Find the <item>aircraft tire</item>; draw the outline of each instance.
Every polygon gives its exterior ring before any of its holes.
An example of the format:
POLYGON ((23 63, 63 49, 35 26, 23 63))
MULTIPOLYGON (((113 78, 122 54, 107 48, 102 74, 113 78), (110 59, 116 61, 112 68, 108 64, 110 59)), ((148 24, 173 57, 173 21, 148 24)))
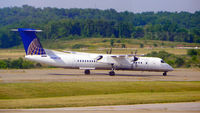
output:
POLYGON ((164 71, 163 76, 167 76, 167 72, 165 72, 164 71))
POLYGON ((109 74, 111 76, 115 76, 115 72, 114 71, 110 71, 109 74))
POLYGON ((85 72, 85 75, 90 75, 90 70, 85 70, 84 74, 85 72))

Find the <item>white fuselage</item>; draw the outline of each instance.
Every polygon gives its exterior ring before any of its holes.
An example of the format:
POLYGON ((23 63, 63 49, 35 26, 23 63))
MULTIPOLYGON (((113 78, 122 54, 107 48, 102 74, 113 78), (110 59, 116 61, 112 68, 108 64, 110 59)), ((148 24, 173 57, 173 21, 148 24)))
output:
POLYGON ((133 61, 133 57, 130 57, 126 56, 122 58, 113 58, 111 54, 103 54, 83 53, 68 53, 46 50, 47 55, 28 55, 24 57, 29 60, 34 61, 41 63, 43 63, 54 66, 58 67, 69 68, 93 70, 94 69, 106 69, 110 70, 112 67, 111 63, 113 65, 116 70, 126 70, 145 71, 156 71, 165 72, 172 71, 173 69, 171 66, 164 62, 162 62, 161 63, 162 59, 154 57, 138 57, 138 59, 137 61, 133 61), (100 60, 96 59, 100 56, 102 56, 102 58, 100 60))

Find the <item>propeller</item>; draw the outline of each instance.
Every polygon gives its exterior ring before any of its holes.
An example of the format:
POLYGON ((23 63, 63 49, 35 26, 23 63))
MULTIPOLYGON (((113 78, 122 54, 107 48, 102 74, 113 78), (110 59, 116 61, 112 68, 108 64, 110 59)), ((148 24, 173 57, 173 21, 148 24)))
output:
POLYGON ((112 54, 112 47, 111 49, 106 51, 107 54, 112 54))
POLYGON ((133 55, 133 51, 131 51, 131 55, 133 55))
POLYGON ((135 52, 135 57, 137 53, 137 49, 135 52))
POLYGON ((110 54, 112 54, 112 47, 110 50, 110 54))
POLYGON ((109 51, 107 49, 106 54, 109 54, 109 51))
MULTIPOLYGON (((136 50, 134 55, 133 56, 134 60, 133 58, 132 62, 136 62, 139 58, 135 56, 137 56, 137 50, 136 50)), ((130 53, 133 54, 133 51, 130 53)))

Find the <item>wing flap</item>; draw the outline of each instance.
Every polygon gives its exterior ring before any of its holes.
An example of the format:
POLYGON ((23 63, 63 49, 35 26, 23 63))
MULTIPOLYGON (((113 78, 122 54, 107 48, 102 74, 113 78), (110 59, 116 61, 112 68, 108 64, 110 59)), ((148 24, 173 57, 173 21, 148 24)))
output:
POLYGON ((79 69, 84 70, 95 70, 95 67, 79 67, 79 69))

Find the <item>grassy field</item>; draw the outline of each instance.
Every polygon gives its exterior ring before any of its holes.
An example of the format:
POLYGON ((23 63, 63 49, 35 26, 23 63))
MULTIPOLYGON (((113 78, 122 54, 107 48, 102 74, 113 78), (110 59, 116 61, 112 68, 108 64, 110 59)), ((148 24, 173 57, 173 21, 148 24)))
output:
MULTIPOLYGON (((22 57, 22 59, 25 55, 25 53, 24 49, 0 49, 0 59, 9 59, 7 58, 16 59, 22 57)), ((166 48, 155 48, 151 49, 143 48, 137 48, 138 52, 138 54, 145 54, 149 53, 153 51, 161 51, 163 50, 168 52, 171 53, 179 55, 184 55, 188 52, 187 51, 186 49, 182 49, 166 48)), ((60 49, 56 49, 54 50, 63 51, 78 51, 82 52, 97 53, 106 54, 106 51, 110 49, 62 49, 64 50, 60 49)), ((136 48, 129 48, 125 49, 119 48, 113 48, 112 51, 113 54, 131 54, 132 51, 135 52, 136 48)))
MULTIPOLYGON (((82 44, 87 46, 89 47, 85 47, 91 49, 106 48, 110 48, 110 42, 111 38, 82 38, 84 39, 68 40, 48 40, 42 43, 44 47, 55 49, 53 48, 61 49, 72 48, 73 45, 78 44, 82 44)), ((177 42, 164 41, 154 40, 148 40, 130 39, 125 39, 121 38, 121 39, 114 38, 114 48, 121 48, 122 44, 125 44, 127 48, 140 48, 140 45, 143 44, 144 48, 156 47, 161 48, 159 47, 170 48, 180 46, 194 46, 192 47, 200 46, 200 44, 199 43, 195 43, 177 42)))
POLYGON ((0 49, 0 59, 6 59, 11 58, 12 59, 16 59, 20 57, 24 57, 25 55, 24 49, 0 49))
MULTIPOLYGON (((187 53, 187 49, 178 49, 173 47, 177 47, 178 45, 187 46, 194 46, 192 47, 198 46, 199 48, 200 44, 193 43, 177 42, 161 41, 151 40, 147 40, 127 39, 114 39, 115 41, 112 53, 115 54, 131 54, 129 53, 136 51, 134 50, 138 50, 138 54, 145 54, 149 53, 153 51, 160 51, 164 50, 170 53, 176 54, 179 55, 184 55, 187 53), (122 48, 121 45, 124 44, 126 45, 126 48, 122 48), (143 44, 144 48, 140 48, 140 44, 143 44), (155 48, 155 43, 158 46, 156 47, 155 48)), ((52 49, 60 51, 78 51, 83 52, 98 53, 102 53, 106 54, 106 50, 107 51, 111 48, 110 45, 110 40, 112 39, 106 38, 87 38, 85 39, 81 39, 65 41, 59 40, 48 40, 44 42, 42 42, 43 47, 45 48, 52 49), (77 44, 80 45, 85 45, 88 46, 83 48, 77 49, 72 49, 73 46, 77 44)), ((12 59, 16 59, 20 57, 24 57, 25 55, 25 53, 22 44, 14 49, 0 49, 0 59, 6 59, 10 58, 12 59)))
POLYGON ((158 103, 173 102, 183 102, 196 101, 200 101, 200 82, 164 82, 159 81, 153 82, 141 81, 136 82, 62 82, 28 83, 0 83, 0 109, 11 108, 36 108, 53 107, 86 106, 113 105, 128 104, 158 103))
MULTIPOLYGON (((184 46, 200 47, 200 44, 196 43, 175 42, 165 41, 151 40, 147 40, 129 39, 114 39, 113 55, 114 54, 129 54, 133 51, 138 50, 138 54, 145 54, 149 53, 153 51, 160 51, 164 50, 170 53, 181 55, 185 55, 187 53, 187 49, 178 49, 175 47, 184 46), (122 44, 125 44, 126 48, 122 48, 122 44), (142 43, 144 47, 142 49, 140 46, 142 43)), ((111 38, 85 38, 87 39, 82 39, 66 41, 62 41, 58 40, 59 41, 53 41, 51 40, 44 43, 43 42, 44 47, 55 49, 66 50, 78 51, 96 53, 104 53, 111 48, 110 43, 111 38), (82 45, 80 44, 84 45, 89 46, 81 49, 71 49, 75 44, 82 45)))

